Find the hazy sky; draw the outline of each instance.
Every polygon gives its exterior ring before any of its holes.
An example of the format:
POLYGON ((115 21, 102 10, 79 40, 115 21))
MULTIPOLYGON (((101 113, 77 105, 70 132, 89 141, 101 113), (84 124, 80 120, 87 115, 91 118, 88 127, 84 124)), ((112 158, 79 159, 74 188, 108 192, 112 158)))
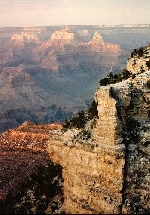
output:
POLYGON ((69 24, 78 25, 84 25, 119 24, 150 24, 150 0, 0 0, 0 27, 19 26, 39 26, 62 25, 71 25, 69 24))

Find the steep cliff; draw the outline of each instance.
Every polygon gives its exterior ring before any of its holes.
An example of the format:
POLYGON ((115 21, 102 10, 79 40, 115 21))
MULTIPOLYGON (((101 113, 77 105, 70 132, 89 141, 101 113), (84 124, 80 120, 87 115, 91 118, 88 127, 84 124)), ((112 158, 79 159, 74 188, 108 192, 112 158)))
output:
MULTIPOLYGON (((149 152, 150 134, 149 135, 150 119, 150 70, 145 71, 135 72, 129 62, 132 62, 133 59, 129 59, 127 67, 130 74, 129 78, 118 83, 100 87, 95 93, 94 98, 97 104, 98 118, 90 122, 86 128, 92 138, 86 139, 81 130, 77 129, 68 130, 62 134, 60 131, 52 132, 48 146, 48 151, 51 159, 62 166, 62 170, 64 181, 64 209, 67 213, 78 214, 76 213, 97 214, 117 214, 121 213, 130 214, 136 214, 149 213, 150 208, 149 199, 149 172, 150 168, 149 159, 149 152)), ((143 50, 146 50, 148 57, 150 52, 150 45, 143 50)), ((141 61, 148 60, 145 56, 141 61)), ((139 58, 136 54, 135 59, 139 58)))
POLYGON ((27 171, 28 175, 33 169, 34 171, 39 163, 45 163, 49 158, 62 167, 63 187, 64 202, 60 204, 60 210, 53 213, 62 213, 63 210, 67 214, 149 214, 150 210, 149 195, 150 165, 149 161, 150 145, 150 134, 149 130, 150 126, 150 67, 149 63, 150 59, 150 45, 134 51, 127 63, 127 67, 119 77, 120 82, 116 83, 116 76, 108 76, 112 79, 110 85, 98 87, 94 95, 94 99, 97 106, 97 114, 98 116, 88 121, 84 128, 80 129, 76 127, 68 129, 62 129, 61 124, 54 127, 51 125, 37 125, 26 123, 19 127, 8 131, 2 134, 0 139, 2 159, 5 168, 3 170, 1 195, 4 195, 4 191, 9 190, 9 184, 13 185, 17 185, 18 181, 17 168, 20 170, 21 176, 27 171), (14 155, 15 159, 10 159, 8 155, 14 155), (22 157, 18 156, 18 149, 21 153, 22 157), (141 65, 145 65, 145 69, 141 69, 141 65), (136 66, 132 63, 136 61, 136 66), (9 170, 12 175, 10 178, 9 170))

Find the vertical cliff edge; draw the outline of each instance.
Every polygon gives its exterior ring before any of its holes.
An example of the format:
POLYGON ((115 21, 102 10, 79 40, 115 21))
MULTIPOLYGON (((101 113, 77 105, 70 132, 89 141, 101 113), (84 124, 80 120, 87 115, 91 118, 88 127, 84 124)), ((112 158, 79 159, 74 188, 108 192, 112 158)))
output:
POLYGON ((134 50, 127 62, 127 66, 122 73, 114 74, 108 74, 107 77, 100 81, 100 86, 96 91, 94 95, 94 107, 94 114, 88 115, 90 109, 85 112, 80 112, 79 117, 73 118, 71 120, 73 126, 69 126, 58 124, 44 124, 40 125, 29 122, 25 122, 20 126, 16 128, 8 130, 0 135, 1 172, 0 181, 0 203, 2 207, 0 214, 36 213, 57 214, 150 214, 150 194, 149 190, 150 174, 150 165, 149 161, 150 151, 150 67, 150 43, 148 46, 139 48, 134 50), (79 126, 75 125, 78 119, 79 126), (34 173, 32 182, 32 173, 34 173), (20 183, 24 182, 22 187, 20 183))
POLYGON ((81 129, 69 129, 64 132, 60 130, 55 131, 51 131, 48 143, 48 152, 52 160, 62 166, 62 171, 64 182, 64 200, 63 209, 68 214, 121 214, 142 214, 150 212, 149 191, 150 170, 149 155, 150 150, 149 146, 150 140, 150 134, 149 130, 150 126, 150 45, 146 46, 134 51, 128 61, 126 70, 129 74, 128 78, 117 83, 99 87, 95 93, 94 98, 97 105, 98 117, 88 122, 85 128, 86 132, 90 132, 90 138, 85 138, 81 129))

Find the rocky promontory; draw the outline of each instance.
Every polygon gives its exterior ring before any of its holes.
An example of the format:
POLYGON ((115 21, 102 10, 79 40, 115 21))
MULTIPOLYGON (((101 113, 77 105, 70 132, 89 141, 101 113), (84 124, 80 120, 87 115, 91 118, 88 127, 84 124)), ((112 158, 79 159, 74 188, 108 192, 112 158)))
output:
POLYGON ((70 42, 74 40, 75 36, 73 32, 68 28, 66 28, 60 31, 56 31, 52 34, 51 39, 52 40, 56 40, 65 41, 69 42, 70 40, 70 42))
MULTIPOLYGON (((128 214, 137 213, 139 214, 148 213, 150 209, 149 200, 149 172, 150 168, 149 159, 149 149, 150 137, 149 133, 150 119, 150 71, 148 70, 136 74, 130 70, 130 77, 123 79, 119 82, 98 88, 94 96, 98 112, 98 118, 91 122, 91 128, 89 125, 83 130, 79 129, 68 130, 63 134, 52 133, 48 145, 48 151, 51 159, 62 166, 62 172, 64 180, 64 202, 63 207, 67 214, 100 214, 128 214)), ((145 49, 150 54, 150 49, 148 45, 145 49)))
MULTIPOLYGON (((25 145, 32 153, 37 150, 37 144, 39 145, 38 150, 38 156, 44 152, 44 156, 62 167, 63 189, 63 196, 64 200, 59 211, 55 210, 55 214, 63 211, 67 214, 149 214, 150 210, 149 197, 149 182, 150 178, 149 173, 150 168, 149 159, 150 147, 149 149, 150 137, 149 131, 150 125, 150 56, 150 45, 136 50, 131 54, 131 58, 128 61, 126 69, 120 74, 109 74, 105 80, 100 82, 101 86, 96 91, 94 95, 94 101, 96 105, 96 115, 89 119, 86 114, 80 113, 80 127, 76 126, 77 118, 72 119, 73 127, 63 127, 60 125, 52 130, 47 124, 46 131, 43 130, 46 125, 39 129, 41 125, 23 124, 19 129, 15 129, 2 134, 2 160, 5 165, 5 157, 7 149, 4 145, 12 147, 8 155, 19 155, 11 150, 22 149, 25 145), (88 119, 84 125, 82 124, 85 119, 88 119), (141 65, 145 65, 145 67, 141 69, 141 65), (29 125, 29 131, 25 132, 28 127, 29 125), (134 60, 137 65, 133 65, 134 60)), ((4 190, 14 179, 10 177, 10 173, 7 177, 7 167, 4 171, 7 180, 2 176, 4 190)), ((12 177, 16 178, 17 169, 12 177)), ((7 164, 13 163, 14 160, 7 164)), ((21 170, 26 170, 26 167, 21 170)))

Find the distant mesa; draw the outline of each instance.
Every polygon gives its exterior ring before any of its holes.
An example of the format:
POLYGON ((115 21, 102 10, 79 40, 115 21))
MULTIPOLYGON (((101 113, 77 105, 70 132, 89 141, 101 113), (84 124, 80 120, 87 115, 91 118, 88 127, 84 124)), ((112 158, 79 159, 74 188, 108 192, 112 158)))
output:
POLYGON ((27 42, 32 42, 39 43, 40 42, 39 39, 38 39, 36 34, 32 33, 24 32, 20 32, 22 33, 17 33, 13 34, 12 38, 11 36, 11 41, 22 43, 27 42))
POLYGON ((104 45, 104 41, 100 33, 99 32, 95 32, 93 37, 91 41, 90 42, 90 43, 95 44, 100 44, 104 45))
POLYGON ((73 41, 75 37, 74 33, 68 28, 66 28, 60 31, 56 31, 52 34, 51 39, 52 40, 60 40, 69 41, 73 41))
POLYGON ((92 51, 103 52, 111 52, 116 53, 118 54, 121 50, 120 46, 115 44, 109 43, 105 43, 104 39, 103 39, 101 34, 99 32, 95 32, 93 37, 91 41, 88 42, 88 45, 94 50, 92 51))

